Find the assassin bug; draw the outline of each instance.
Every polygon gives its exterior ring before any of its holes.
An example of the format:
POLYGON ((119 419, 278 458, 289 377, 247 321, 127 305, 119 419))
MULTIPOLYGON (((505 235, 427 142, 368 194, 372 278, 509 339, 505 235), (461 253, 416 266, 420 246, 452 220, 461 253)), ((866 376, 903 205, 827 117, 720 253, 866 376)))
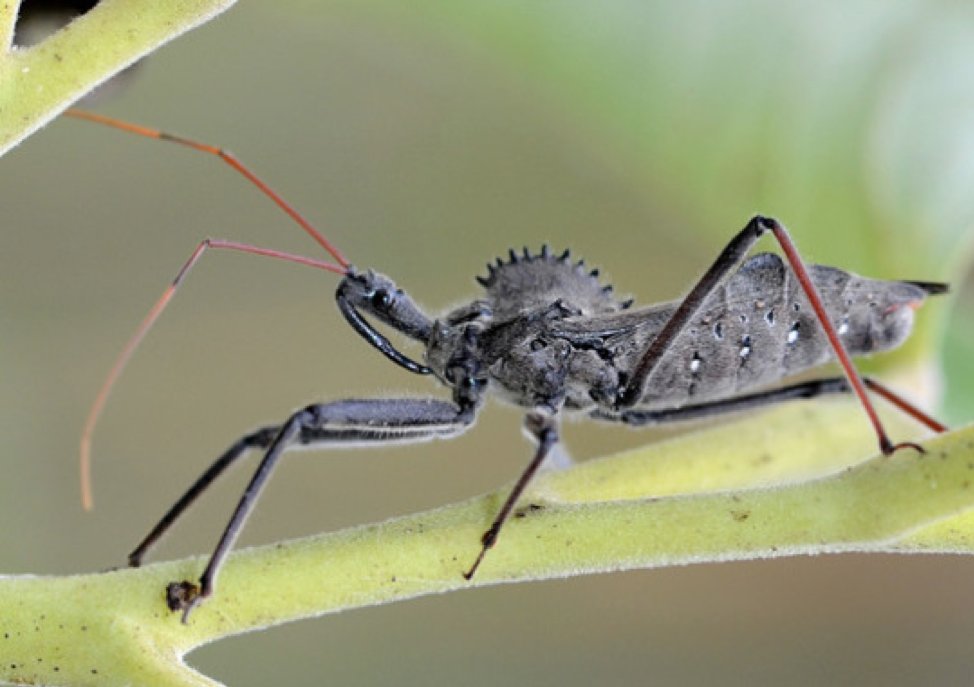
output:
POLYGON ((526 487, 559 440, 559 416, 565 412, 585 413, 591 419, 640 426, 707 417, 798 398, 853 392, 861 402, 884 454, 919 444, 891 442, 866 391, 872 390, 937 433, 947 428, 877 382, 859 376, 849 356, 888 350, 903 342, 912 328, 914 310, 928 296, 946 292, 947 285, 931 282, 871 280, 830 266, 805 266, 785 228, 774 219, 756 215, 732 239, 683 300, 637 308, 631 299, 621 300, 590 271, 564 253, 522 251, 488 265, 488 274, 477 278, 486 293, 434 320, 388 277, 371 270, 360 271, 288 203, 233 156, 212 146, 79 110, 67 114, 156 139, 173 142, 220 157, 278 205, 333 257, 335 264, 231 241, 206 239, 199 244, 124 348, 93 403, 81 440, 84 503, 90 504, 88 469, 92 433, 110 391, 129 358, 201 255, 209 248, 247 252, 299 263, 342 275, 335 295, 340 313, 358 334, 395 364, 414 374, 433 376, 450 390, 453 399, 383 398, 341 400, 310 405, 289 415, 282 423, 259 428, 235 441, 189 488, 129 556, 130 565, 139 566, 147 552, 194 500, 228 467, 253 448, 264 454, 198 582, 172 582, 166 593, 171 610, 182 610, 184 623, 194 607, 213 593, 217 574, 281 453, 294 446, 408 442, 455 436, 470 427, 490 390, 526 409, 525 427, 536 442, 535 452, 480 541, 480 550, 461 574, 471 580, 526 487), (768 389, 769 385, 828 362, 835 356, 845 376, 794 383, 768 389), (375 328, 370 317, 425 347, 422 363, 406 355, 375 328), (776 238, 786 259, 767 252, 747 257, 752 246, 767 232, 776 238))

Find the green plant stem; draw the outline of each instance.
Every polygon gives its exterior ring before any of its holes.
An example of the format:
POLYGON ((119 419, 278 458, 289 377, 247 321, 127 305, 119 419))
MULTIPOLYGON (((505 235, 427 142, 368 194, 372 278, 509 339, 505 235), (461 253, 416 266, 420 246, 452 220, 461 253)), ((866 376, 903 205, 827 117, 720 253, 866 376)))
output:
POLYGON ((236 0, 103 0, 93 9, 42 42, 29 48, 12 48, 10 44, 18 3, 11 1, 0 6, 0 41, 4 49, 0 59, 0 155, 52 119, 78 99, 109 78, 159 46, 204 22, 233 5, 236 0))
POLYGON ((864 442, 873 440, 846 402, 785 409, 541 476, 471 584, 460 574, 476 554, 479 537, 507 491, 387 522, 235 552, 222 570, 215 596, 194 611, 187 626, 165 606, 164 587, 173 580, 196 579, 204 562, 198 557, 133 569, 70 577, 9 577, 0 579, 0 650, 4 657, 0 677, 11 682, 73 684, 214 684, 182 664, 182 656, 193 648, 222 637, 306 617, 469 587, 608 571, 786 555, 859 551, 911 552, 937 550, 974 553, 974 521, 968 512, 974 505, 974 427, 929 439, 924 456, 909 450, 846 467, 864 442), (680 493, 695 476, 710 476, 703 493, 680 493), (808 423, 820 442, 803 441, 801 423, 808 423), (826 474, 815 480, 792 481, 812 471, 826 474), (861 439, 845 440, 855 426, 861 439))
POLYGON ((5 52, 9 51, 13 38, 14 30, 18 14, 20 0, 12 1, 0 4, 0 47, 5 52))

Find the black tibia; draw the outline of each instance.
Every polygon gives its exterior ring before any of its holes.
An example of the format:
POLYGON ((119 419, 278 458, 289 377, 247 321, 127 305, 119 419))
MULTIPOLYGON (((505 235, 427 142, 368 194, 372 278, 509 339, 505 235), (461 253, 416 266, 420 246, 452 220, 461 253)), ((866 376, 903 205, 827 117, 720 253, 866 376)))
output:
POLYGON ((368 400, 348 400, 309 406, 295 413, 279 427, 266 428, 250 435, 239 441, 210 467, 160 523, 136 552, 141 557, 145 550, 216 476, 249 447, 266 447, 266 452, 227 525, 199 581, 199 586, 175 583, 183 592, 174 610, 183 610, 184 623, 193 607, 213 592, 216 575, 223 561, 235 541, 281 454, 289 448, 297 446, 341 446, 344 442, 377 443, 413 442, 456 435, 465 429, 473 418, 450 403, 433 399, 372 399, 368 400))
POLYGON ((525 420, 525 427, 537 440, 538 446, 532 459, 519 478, 490 526, 481 537, 482 548, 472 565, 463 575, 468 581, 473 577, 487 552, 495 543, 500 531, 526 487, 558 440, 557 422, 553 413, 545 408, 539 408, 528 414, 525 420))
POLYGON ((700 404, 652 410, 629 409, 613 414, 597 410, 590 415, 595 419, 620 421, 633 426, 644 426, 674 422, 698 420, 736 412, 745 411, 790 400, 811 398, 829 394, 847 393, 851 390, 845 377, 838 377, 799 383, 784 387, 700 404))
MULTIPOLYGON (((643 410, 638 408, 626 410, 614 414, 599 410, 591 413, 591 417, 601 420, 618 421, 634 426, 646 426, 674 422, 700 420, 727 414, 751 410, 791 400, 808 399, 826 395, 851 393, 852 389, 847 377, 834 377, 797 383, 783 387, 706 403, 663 409, 643 410)), ((947 427, 904 398, 872 379, 863 378, 866 387, 933 431, 942 433, 947 427)))
POLYGON ((148 551, 196 499, 204 491, 229 467, 251 448, 266 448, 280 431, 280 427, 272 426, 263 428, 245 436, 238 440, 210 465, 160 520, 144 539, 128 556, 129 565, 133 567, 140 566, 143 558, 148 551))

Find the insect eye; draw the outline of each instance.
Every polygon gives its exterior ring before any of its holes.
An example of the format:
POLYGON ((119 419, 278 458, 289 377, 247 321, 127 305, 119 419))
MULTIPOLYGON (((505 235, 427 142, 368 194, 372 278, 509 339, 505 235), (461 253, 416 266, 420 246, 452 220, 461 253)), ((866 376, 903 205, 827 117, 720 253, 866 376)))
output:
POLYGON ((475 389, 484 386, 485 382, 472 376, 468 375, 469 376, 464 377, 461 383, 462 388, 470 390, 475 389))
POLYGON ((372 293, 370 300, 373 307, 380 310, 388 308, 392 299, 390 293, 384 289, 378 289, 372 293))

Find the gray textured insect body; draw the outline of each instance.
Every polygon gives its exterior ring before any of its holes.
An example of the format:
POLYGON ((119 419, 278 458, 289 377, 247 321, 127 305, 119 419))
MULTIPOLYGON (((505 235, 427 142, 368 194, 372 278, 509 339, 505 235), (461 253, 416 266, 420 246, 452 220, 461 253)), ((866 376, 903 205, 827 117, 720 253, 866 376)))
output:
MULTIPOLYGON (((581 261, 572 263, 567 252, 555 258, 544 249, 537 256, 525 251, 489 267, 489 275, 479 280, 487 289, 487 298, 476 302, 475 314, 465 307, 434 324, 426 361, 440 379, 451 386, 455 381, 450 366, 460 358, 472 357, 476 362, 478 385, 499 386, 502 397, 527 408, 539 405, 583 411, 598 410, 600 419, 626 416, 617 406, 619 392, 640 356, 677 309, 679 302, 635 308, 632 300, 618 300, 581 261)), ((637 405, 640 409, 677 408, 688 404, 715 401, 750 391, 824 364, 833 357, 830 345, 791 269, 775 254, 763 253, 749 259, 705 300, 696 319, 678 336, 660 360, 637 405)), ((928 293, 912 283, 869 280, 839 269, 814 265, 808 269, 848 353, 857 355, 888 350, 900 344, 911 331, 914 308, 928 293)))
POLYGON ((216 575, 281 453, 294 446, 340 446, 349 442, 381 444, 455 436, 472 425, 488 393, 493 393, 527 409, 525 426, 536 442, 536 451, 481 540, 479 553, 463 574, 468 580, 474 575, 528 483, 558 441, 559 416, 564 412, 584 414, 595 420, 636 426, 707 417, 791 399, 853 391, 859 396, 885 454, 914 443, 891 443, 865 391, 868 387, 937 432, 945 427, 874 381, 860 378, 848 356, 887 350, 900 344, 911 331, 914 309, 929 295, 946 292, 945 284, 873 280, 827 266, 805 267, 784 228, 772 218, 755 217, 738 233, 684 298, 667 304, 635 307, 631 299, 623 300, 568 253, 522 252, 488 266, 488 275, 477 278, 485 290, 483 296, 434 320, 388 277, 343 263, 336 299, 341 313, 356 332, 391 361, 414 374, 434 376, 452 392, 452 400, 391 398, 342 400, 308 406, 290 415, 283 423, 261 428, 241 438, 211 465, 130 555, 130 564, 139 565, 146 552, 207 486, 250 449, 263 449, 264 456, 198 583, 176 581, 168 587, 168 604, 186 617, 199 602, 213 592, 216 575), (846 376, 773 386, 778 382, 834 359, 841 363, 846 376), (406 356, 375 328, 376 320, 424 347, 422 363, 406 356), (750 248, 765 232, 775 235, 788 260, 766 252, 746 259, 750 248))

